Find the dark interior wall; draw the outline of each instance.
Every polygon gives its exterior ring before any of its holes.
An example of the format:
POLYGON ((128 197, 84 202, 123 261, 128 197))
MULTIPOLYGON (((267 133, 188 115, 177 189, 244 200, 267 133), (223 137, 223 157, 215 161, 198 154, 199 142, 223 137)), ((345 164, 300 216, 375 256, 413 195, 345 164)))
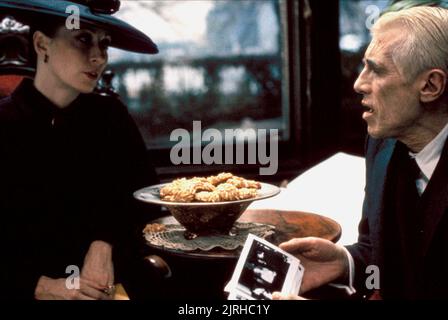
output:
POLYGON ((353 84, 357 77, 363 52, 354 55, 342 54, 339 47, 340 33, 339 18, 340 14, 339 0, 301 0, 304 6, 309 5, 310 18, 304 18, 304 22, 300 27, 309 35, 305 45, 308 49, 309 58, 305 63, 309 63, 309 83, 310 93, 307 107, 300 106, 303 110, 302 125, 308 134, 307 141, 308 167, 313 165, 336 152, 344 152, 362 156, 364 152, 364 144, 366 133, 366 126, 361 116, 363 111, 360 107, 361 97, 353 91, 353 84))
POLYGON ((309 149, 311 156, 312 162, 316 161, 333 153, 340 149, 341 99, 341 77, 339 43, 339 0, 333 0, 325 1, 317 0, 309 0, 309 4, 311 11, 310 29, 311 63, 311 80, 310 84, 311 92, 311 99, 308 119, 310 136, 309 143, 309 149))

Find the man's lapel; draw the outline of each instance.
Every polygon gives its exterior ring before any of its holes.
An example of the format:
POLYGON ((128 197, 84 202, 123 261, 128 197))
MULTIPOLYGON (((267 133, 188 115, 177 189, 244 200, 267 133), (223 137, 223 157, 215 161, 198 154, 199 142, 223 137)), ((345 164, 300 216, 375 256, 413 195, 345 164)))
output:
POLYGON ((372 181, 367 191, 369 194, 368 196, 371 215, 368 215, 372 222, 368 225, 373 229, 371 234, 375 238, 371 241, 378 244, 378 247, 374 246, 373 258, 380 264, 382 264, 383 250, 383 234, 382 230, 384 218, 384 213, 385 189, 387 178, 388 170, 392 155, 395 149, 396 144, 396 140, 388 139, 383 143, 374 159, 369 179, 372 181), (379 252, 374 249, 379 249, 379 252))
POLYGON ((441 157, 433 174, 423 195, 426 204, 426 209, 424 213, 424 231, 422 248, 424 256, 428 250, 438 225, 448 208, 448 138, 441 154, 441 157))

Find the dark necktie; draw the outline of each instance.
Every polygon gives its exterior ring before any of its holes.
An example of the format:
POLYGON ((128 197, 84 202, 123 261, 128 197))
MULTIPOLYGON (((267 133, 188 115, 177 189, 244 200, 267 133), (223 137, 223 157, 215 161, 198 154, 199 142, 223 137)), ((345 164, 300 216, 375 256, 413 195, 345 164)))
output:
POLYGON ((415 159, 416 158, 411 158, 407 152, 406 156, 407 160, 405 165, 407 166, 406 171, 408 175, 409 182, 417 191, 416 181, 420 176, 421 171, 415 159))

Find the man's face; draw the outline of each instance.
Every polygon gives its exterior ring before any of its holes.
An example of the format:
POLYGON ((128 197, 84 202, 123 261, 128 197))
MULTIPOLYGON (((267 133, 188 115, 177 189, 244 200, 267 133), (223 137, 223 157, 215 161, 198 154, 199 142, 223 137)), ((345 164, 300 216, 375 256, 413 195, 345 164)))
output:
POLYGON ((372 137, 379 138, 405 138, 413 135, 417 122, 422 114, 422 108, 420 107, 419 82, 414 79, 406 80, 402 69, 399 69, 392 59, 393 50, 405 32, 393 28, 383 32, 377 33, 370 44, 365 54, 364 61, 364 68, 355 83, 354 86, 355 91, 363 95, 362 105, 367 108, 363 115, 363 119, 367 122, 368 128, 368 132, 372 137))

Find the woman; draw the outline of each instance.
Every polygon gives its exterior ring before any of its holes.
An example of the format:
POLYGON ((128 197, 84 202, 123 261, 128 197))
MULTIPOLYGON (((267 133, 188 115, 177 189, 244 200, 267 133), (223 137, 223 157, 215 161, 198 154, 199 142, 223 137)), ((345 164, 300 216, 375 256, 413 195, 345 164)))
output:
MULTIPOLYGON (((132 198, 132 192, 141 187, 156 183, 157 179, 146 158, 146 149, 139 132, 123 104, 118 99, 91 94, 108 62, 107 48, 110 44, 127 49, 131 46, 153 54, 158 51, 150 39, 134 31, 135 39, 125 43, 117 41, 129 27, 119 29, 117 20, 96 16, 87 11, 82 17, 80 29, 68 30, 58 17, 70 2, 61 1, 50 5, 54 11, 52 16, 40 16, 40 21, 46 21, 46 25, 36 25, 32 40, 37 62, 34 80, 24 80, 11 96, 0 101, 0 208, 2 216, 1 242, 4 247, 0 273, 3 293, 10 299, 110 299, 116 273, 130 295, 138 293, 132 283, 143 280, 138 277, 143 268, 139 263, 139 252, 136 246, 139 229, 138 206, 132 198), (78 268, 80 272, 79 282, 75 279, 78 268)), ((40 0, 21 0, 16 7, 21 10, 28 4, 48 6, 40 0)), ((32 13, 39 11, 35 6, 32 13)))

